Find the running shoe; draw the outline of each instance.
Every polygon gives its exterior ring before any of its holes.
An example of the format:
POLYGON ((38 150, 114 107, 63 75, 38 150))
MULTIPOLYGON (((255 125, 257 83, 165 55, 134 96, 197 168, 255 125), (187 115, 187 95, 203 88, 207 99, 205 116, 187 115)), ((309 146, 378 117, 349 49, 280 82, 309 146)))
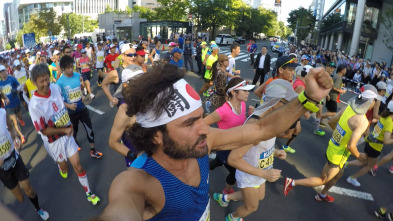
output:
POLYGON ((208 93, 207 91, 203 93, 203 96, 208 97, 210 97, 210 93, 208 93))
POLYGON ((46 211, 42 209, 40 209, 36 211, 39 216, 40 216, 42 220, 48 220, 49 218, 49 213, 46 211))
POLYGON ((228 191, 225 187, 222 192, 224 194, 231 194, 235 192, 232 188, 230 188, 232 189, 228 191))
POLYGON ((370 172, 372 176, 376 176, 378 168, 378 167, 379 166, 375 165, 374 166, 371 170, 370 168, 370 172))
POLYGON ((59 172, 62 178, 63 177, 65 180, 68 176, 68 172, 63 173, 63 172, 60 168, 59 166, 59 172))
POLYGON ((94 205, 96 205, 100 200, 100 198, 91 192, 90 192, 86 194, 87 196, 87 200, 93 204, 94 205))
POLYGON ((377 217, 383 219, 386 217, 386 211, 382 211, 384 210, 381 208, 380 208, 376 210, 375 209, 374 213, 376 216, 377 217))
POLYGON ((287 196, 290 190, 294 188, 293 187, 292 184, 293 180, 294 179, 286 177, 285 179, 284 188, 284 195, 287 196))
POLYGON ((328 195, 327 195, 324 197, 323 198, 320 194, 316 194, 314 198, 315 198, 316 201, 322 202, 325 201, 323 202, 328 202, 330 203, 334 202, 334 198, 328 195))
POLYGON ((391 166, 389 170, 390 173, 393 174, 393 166, 391 166))
POLYGON ((346 169, 348 166, 348 162, 347 160, 344 164, 343 168, 346 169))
POLYGON ((81 149, 82 148, 78 146, 78 153, 81 149))
POLYGON ((90 153, 91 157, 93 157, 98 158, 98 159, 102 157, 103 154, 102 153, 95 150, 91 150, 90 153))
POLYGON ((23 145, 26 141, 24 136, 21 136, 21 141, 23 145))
POLYGON ((94 94, 90 94, 91 101, 92 100, 96 97, 95 96, 94 94))
POLYGON ((387 216, 389 221, 393 221, 393 214, 391 213, 387 213, 387 216))
POLYGON ((97 81, 97 84, 100 88, 101 86, 101 82, 97 81))
POLYGON ((227 207, 229 203, 229 201, 225 201, 224 196, 224 194, 216 193, 213 194, 213 199, 217 201, 221 207, 227 207))
POLYGON ((87 93, 87 89, 88 88, 84 87, 84 94, 86 97, 87 93))
POLYGON ((25 126, 25 122, 23 120, 19 120, 19 122, 21 126, 25 126))
POLYGON ((350 176, 346 179, 346 181, 356 187, 360 187, 361 185, 357 180, 357 179, 350 176))
POLYGON ((232 213, 229 214, 225 217, 225 221, 245 221, 241 218, 236 218, 232 217, 232 213))
POLYGON ((294 153, 297 151, 289 146, 285 145, 283 145, 282 148, 285 152, 294 153))
POLYGON ((324 136, 325 134, 325 132, 321 130, 314 130, 314 134, 321 136, 324 136))

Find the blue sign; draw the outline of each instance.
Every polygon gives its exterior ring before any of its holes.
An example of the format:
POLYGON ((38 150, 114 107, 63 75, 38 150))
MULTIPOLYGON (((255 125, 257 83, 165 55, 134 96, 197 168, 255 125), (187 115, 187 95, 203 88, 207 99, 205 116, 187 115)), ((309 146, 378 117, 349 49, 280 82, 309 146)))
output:
POLYGON ((35 33, 27 33, 29 34, 24 34, 23 37, 23 44, 25 48, 30 47, 31 47, 31 48, 35 46, 36 42, 35 44, 35 33))

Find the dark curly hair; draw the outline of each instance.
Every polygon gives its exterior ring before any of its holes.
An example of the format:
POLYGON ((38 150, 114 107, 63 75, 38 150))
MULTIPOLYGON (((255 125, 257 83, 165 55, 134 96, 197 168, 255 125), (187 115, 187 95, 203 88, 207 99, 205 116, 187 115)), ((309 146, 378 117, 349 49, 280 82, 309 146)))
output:
MULTIPOLYGON (((156 118, 160 116, 164 110, 164 108, 170 100, 174 92, 173 84, 185 76, 185 71, 171 64, 160 63, 151 70, 130 82, 129 86, 125 87, 122 92, 127 106, 127 116, 133 116, 139 114, 144 114, 152 110, 156 118), (160 93, 160 99, 156 99, 160 93)), ((134 147, 139 151, 143 151, 149 155, 153 154, 157 148, 157 147, 153 139, 158 131, 165 132, 166 130, 166 125, 163 125, 151 128, 143 128, 137 121, 127 132, 130 140, 131 140, 134 147)))

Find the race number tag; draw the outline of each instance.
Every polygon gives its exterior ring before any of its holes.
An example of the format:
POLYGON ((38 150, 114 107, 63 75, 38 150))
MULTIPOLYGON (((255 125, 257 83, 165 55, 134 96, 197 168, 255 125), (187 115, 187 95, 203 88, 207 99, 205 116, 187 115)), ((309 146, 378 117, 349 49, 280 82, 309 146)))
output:
POLYGON ((115 61, 112 61, 111 64, 112 67, 114 67, 115 61))
POLYGON ((66 127, 67 126, 71 125, 70 119, 68 113, 64 107, 63 109, 56 114, 53 118, 53 122, 54 122, 56 128, 66 127))
POLYGON ((2 156, 7 153, 8 153, 11 148, 11 144, 10 141, 7 136, 3 136, 0 141, 0 156, 2 156))
POLYGON ((26 80, 26 76, 24 76, 16 80, 20 83, 18 84, 22 84, 25 83, 27 79, 26 80))
POLYGON ((260 158, 258 168, 261 169, 271 169, 273 166, 274 156, 274 152, 275 148, 271 148, 271 149, 267 151, 260 154, 260 158))
POLYGON ((74 103, 77 102, 82 99, 82 93, 80 87, 76 87, 78 88, 70 89, 68 90, 69 100, 70 103, 74 103))
POLYGON ((9 84, 6 85, 2 87, 2 92, 6 95, 7 95, 11 94, 12 88, 13 87, 9 84))
POLYGON ((331 140, 334 145, 339 146, 341 142, 343 137, 345 136, 346 132, 337 122, 337 125, 335 131, 333 133, 331 140))
POLYGON ((379 136, 383 128, 383 126, 381 122, 379 120, 378 122, 374 127, 374 129, 372 133, 373 137, 376 138, 379 136))
POLYGON ((104 60, 103 57, 104 56, 100 56, 98 57, 97 58, 98 62, 102 62, 104 60))

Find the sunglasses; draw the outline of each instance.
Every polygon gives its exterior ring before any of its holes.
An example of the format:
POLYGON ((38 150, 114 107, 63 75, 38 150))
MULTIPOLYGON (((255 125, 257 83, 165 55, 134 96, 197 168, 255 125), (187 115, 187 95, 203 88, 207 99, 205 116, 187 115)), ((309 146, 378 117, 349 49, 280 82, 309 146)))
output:
POLYGON ((130 57, 136 57, 138 55, 136 53, 132 53, 130 54, 124 54, 125 56, 130 57))
POLYGON ((295 63, 295 58, 292 58, 292 59, 286 62, 279 67, 280 68, 281 68, 286 65, 289 64, 295 63))

